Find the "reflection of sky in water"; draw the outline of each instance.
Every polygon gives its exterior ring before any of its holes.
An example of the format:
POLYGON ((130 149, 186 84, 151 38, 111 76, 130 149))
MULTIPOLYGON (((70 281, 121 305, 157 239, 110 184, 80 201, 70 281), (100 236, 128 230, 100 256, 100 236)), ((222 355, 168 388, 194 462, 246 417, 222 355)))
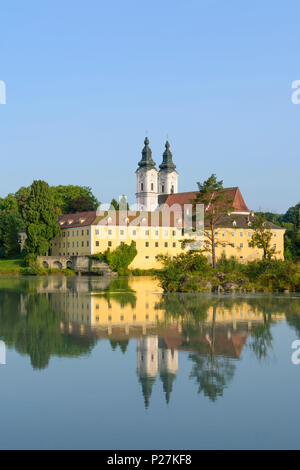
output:
POLYGON ((298 425, 300 414, 297 404, 300 381, 300 367, 291 364, 291 342, 300 337, 300 300, 289 296, 219 297, 192 295, 162 295, 154 280, 146 278, 121 279, 110 283, 100 278, 51 278, 40 279, 0 279, 0 339, 6 343, 6 365, 0 365, 1 430, 0 435, 0 448, 271 448, 299 448, 298 425))

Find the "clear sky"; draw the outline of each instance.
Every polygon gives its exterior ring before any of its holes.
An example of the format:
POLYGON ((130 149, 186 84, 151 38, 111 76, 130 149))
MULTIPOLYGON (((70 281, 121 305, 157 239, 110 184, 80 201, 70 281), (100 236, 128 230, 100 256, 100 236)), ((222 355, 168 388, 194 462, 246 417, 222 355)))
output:
POLYGON ((140 157, 146 130, 149 137, 154 160, 160 164, 167 135, 180 176, 179 191, 188 191, 196 188, 196 182, 205 180, 213 171, 228 186, 239 186, 250 209, 284 211, 299 201, 300 149, 300 106, 291 103, 291 82, 300 78, 300 1, 260 0, 243 1, 237 0, 150 0, 84 0, 11 0, 0 4, 0 77, 7 85, 7 105, 0 105, 0 121, 1 197, 31 183, 33 179, 45 179, 50 185, 73 184, 91 186, 96 196, 105 203, 125 192, 132 203, 136 187, 135 172, 140 157))

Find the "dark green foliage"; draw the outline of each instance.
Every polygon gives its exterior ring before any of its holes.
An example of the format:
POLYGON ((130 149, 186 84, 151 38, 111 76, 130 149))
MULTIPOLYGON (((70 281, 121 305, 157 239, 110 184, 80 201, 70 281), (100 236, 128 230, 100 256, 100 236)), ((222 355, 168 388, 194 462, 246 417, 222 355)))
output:
POLYGON ((3 240, 4 256, 9 257, 20 254, 19 235, 19 231, 23 228, 23 224, 22 220, 19 215, 12 214, 8 214, 5 218, 3 240))
POLYGON ((78 196, 71 201, 69 211, 71 213, 81 212, 92 211, 96 209, 94 202, 87 196, 78 196))
POLYGON ((25 209, 29 195, 30 195, 30 187, 21 187, 15 194, 16 199, 18 204, 18 209, 20 214, 23 219, 25 219, 25 209))
POLYGON ((286 229, 285 238, 285 258, 291 260, 295 261, 300 260, 300 202, 294 206, 289 208, 285 214, 276 214, 268 212, 262 213, 264 212, 256 213, 263 216, 269 221, 282 227, 286 229))
POLYGON ((19 251, 19 242, 18 244, 19 236, 19 232, 24 226, 22 219, 19 213, 17 200, 15 196, 10 193, 6 198, 0 199, 0 239, 1 257, 8 257, 18 255, 19 251))
POLYGON ((60 185, 61 186, 51 187, 51 190, 53 194, 55 205, 59 208, 61 213, 64 214, 75 212, 78 210, 72 209, 72 205, 73 201, 80 197, 83 197, 89 200, 91 204, 88 206, 93 208, 88 210, 96 210, 99 205, 99 201, 97 199, 93 194, 91 188, 87 187, 78 186, 70 185, 66 186, 60 185))
POLYGON ((25 244, 26 251, 29 253, 34 253, 39 255, 43 255, 49 253, 50 241, 58 235, 60 229, 57 223, 57 213, 52 192, 48 184, 43 181, 34 181, 32 185, 25 209, 26 227, 27 238, 25 244))

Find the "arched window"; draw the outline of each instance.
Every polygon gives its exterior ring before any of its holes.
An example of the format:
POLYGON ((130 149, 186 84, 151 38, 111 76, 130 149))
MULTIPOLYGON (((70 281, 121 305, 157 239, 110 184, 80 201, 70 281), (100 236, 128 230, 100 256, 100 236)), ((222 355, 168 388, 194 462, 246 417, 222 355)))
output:
POLYGON ((155 184, 151 183, 151 188, 152 192, 154 189, 154 185, 155 184))
POLYGON ((162 193, 164 193, 165 188, 163 184, 162 187, 162 193))
POLYGON ((171 188, 171 194, 175 193, 174 192, 174 185, 172 185, 171 188))
POLYGON ((141 183, 141 191, 143 191, 144 187, 143 183, 141 183))

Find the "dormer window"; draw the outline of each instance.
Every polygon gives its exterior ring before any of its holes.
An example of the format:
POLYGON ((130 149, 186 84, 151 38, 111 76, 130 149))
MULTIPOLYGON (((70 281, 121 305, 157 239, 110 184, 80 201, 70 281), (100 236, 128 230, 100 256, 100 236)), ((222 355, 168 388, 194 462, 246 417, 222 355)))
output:
POLYGON ((73 223, 73 220, 68 220, 68 223, 69 225, 73 223))

